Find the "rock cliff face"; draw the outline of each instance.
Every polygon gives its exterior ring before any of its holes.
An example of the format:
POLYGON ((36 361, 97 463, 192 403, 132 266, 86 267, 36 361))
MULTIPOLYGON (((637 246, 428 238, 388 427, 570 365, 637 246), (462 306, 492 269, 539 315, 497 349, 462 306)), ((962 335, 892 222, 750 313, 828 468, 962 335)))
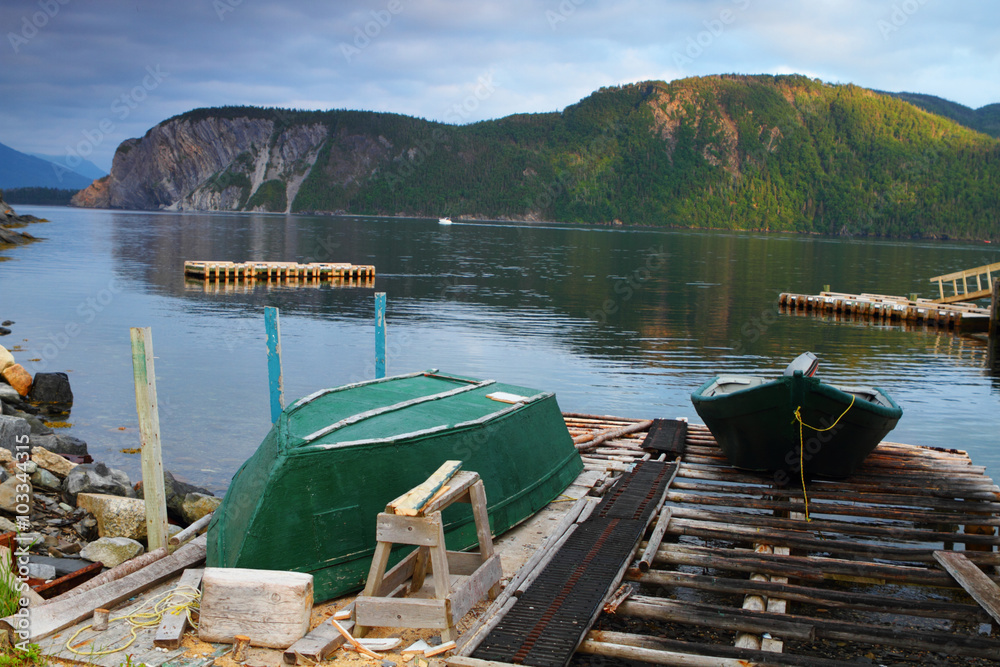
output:
POLYGON ((77 194, 72 202, 77 206, 133 209, 204 210, 280 210, 269 206, 273 197, 254 202, 254 197, 264 182, 279 181, 285 191, 283 211, 287 209, 313 164, 328 132, 324 124, 295 125, 277 130, 274 120, 262 118, 231 118, 209 117, 199 119, 182 118, 165 122, 151 129, 143 138, 124 141, 117 150, 110 175, 77 194))

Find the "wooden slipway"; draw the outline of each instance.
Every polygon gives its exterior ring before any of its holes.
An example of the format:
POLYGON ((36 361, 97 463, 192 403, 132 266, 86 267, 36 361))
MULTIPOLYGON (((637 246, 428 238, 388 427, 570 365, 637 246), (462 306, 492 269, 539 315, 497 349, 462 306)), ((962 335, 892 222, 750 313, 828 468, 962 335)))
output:
POLYGON ((905 297, 874 294, 851 294, 835 292, 822 292, 818 295, 783 293, 779 295, 779 311, 787 314, 806 313, 833 318, 838 320, 859 321, 908 326, 923 326, 967 332, 986 331, 990 321, 990 310, 970 303, 941 303, 928 299, 909 300, 905 297))
MULTIPOLYGON (((965 452, 882 442, 854 476, 844 481, 808 481, 806 488, 810 521, 805 520, 803 490, 795 481, 782 489, 763 476, 741 472, 728 465, 707 428, 691 424, 687 429, 680 461, 660 508, 622 575, 628 590, 618 590, 578 647, 574 664, 593 654, 659 664, 710 665, 837 665, 871 653, 877 665, 908 660, 916 664, 989 664, 1000 659, 1000 639, 989 610, 1000 611, 997 528, 1000 524, 1000 489, 965 452)), ((574 526, 583 523, 616 479, 642 458, 676 459, 678 451, 647 452, 641 448, 651 422, 617 417, 568 415, 564 416, 584 459, 585 470, 564 496, 497 541, 506 587, 494 604, 477 606, 459 625, 459 647, 446 658, 453 667, 503 666, 470 658, 478 639, 498 623, 574 526)), ((231 647, 204 644, 200 658, 184 650, 153 651, 151 630, 128 650, 134 662, 175 667, 210 664, 231 647)), ((73 658, 60 647, 82 623, 41 642, 46 654, 73 658)), ((281 665, 281 652, 256 648, 249 665, 281 665)), ((92 660, 96 665, 120 666, 123 653, 92 660)), ((359 664, 341 649, 326 659, 345 664, 359 664)), ((402 655, 388 652, 385 657, 402 666, 402 655)), ((130 603, 133 607, 158 591, 151 591, 130 603)), ((398 636, 399 630, 387 630, 379 636, 398 636)), ((314 610, 313 626, 324 618, 314 610)))

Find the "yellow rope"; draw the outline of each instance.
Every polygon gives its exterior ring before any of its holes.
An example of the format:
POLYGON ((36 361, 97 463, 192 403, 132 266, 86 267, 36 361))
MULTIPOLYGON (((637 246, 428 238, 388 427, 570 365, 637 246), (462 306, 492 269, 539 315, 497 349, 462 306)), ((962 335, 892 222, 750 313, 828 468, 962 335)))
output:
POLYGON ((799 422, 800 450, 800 475, 804 501, 806 522, 810 521, 808 506, 808 499, 804 475, 804 443, 803 426, 811 429, 817 432, 823 432, 833 429, 848 412, 855 402, 856 396, 852 394, 851 402, 842 414, 829 426, 825 428, 818 428, 804 423, 801 416, 801 405, 796 408, 794 414, 795 421, 799 422))
POLYGON ((136 640, 140 629, 158 626, 165 614, 185 614, 192 627, 197 627, 191 613, 198 610, 200 593, 195 586, 180 586, 154 598, 132 613, 109 619, 109 623, 123 619, 129 622, 131 637, 128 642, 119 647, 97 651, 93 650, 81 651, 71 645, 83 631, 91 628, 92 624, 82 627, 68 639, 65 645, 67 650, 79 655, 97 656, 106 655, 125 650, 136 640))

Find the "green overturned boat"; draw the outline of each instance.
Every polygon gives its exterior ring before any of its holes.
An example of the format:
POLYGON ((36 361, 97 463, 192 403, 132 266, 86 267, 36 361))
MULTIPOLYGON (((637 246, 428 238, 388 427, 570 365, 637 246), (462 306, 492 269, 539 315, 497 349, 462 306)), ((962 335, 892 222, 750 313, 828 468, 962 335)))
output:
MULTIPOLYGON (((806 353, 794 360, 780 379, 769 381, 763 377, 743 375, 720 375, 707 382, 691 395, 694 407, 733 466, 749 470, 784 473, 781 477, 798 478, 800 466, 807 475, 841 478, 851 475, 867 456, 896 425, 903 411, 882 389, 871 387, 833 386, 813 377, 817 364, 815 355, 806 353)), ((789 480, 776 477, 781 484, 789 480)))
MULTIPOLYGON (((376 516, 389 502, 424 481, 446 460, 462 460, 464 470, 479 472, 485 486, 491 528, 495 536, 505 532, 559 496, 583 468, 553 394, 517 386, 446 375, 431 371, 359 383, 317 392, 286 408, 258 449, 236 473, 208 528, 207 565, 212 566, 300 571, 314 575, 314 600, 323 601, 363 587, 375 547, 376 516)), ((443 512, 448 549, 461 550, 477 544, 477 538, 470 505, 457 502, 443 512)), ((406 554, 404 550, 395 551, 394 562, 406 554)))

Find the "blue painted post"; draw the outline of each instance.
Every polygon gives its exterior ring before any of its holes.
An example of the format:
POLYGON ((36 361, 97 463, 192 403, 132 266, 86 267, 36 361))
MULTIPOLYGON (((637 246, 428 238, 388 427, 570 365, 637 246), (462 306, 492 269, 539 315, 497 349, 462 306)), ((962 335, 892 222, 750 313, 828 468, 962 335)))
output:
POLYGON ((385 321, 386 303, 386 294, 378 291, 375 295, 375 375, 376 379, 385 377, 386 371, 386 325, 385 321))
POLYGON ((270 400, 270 408, 272 423, 276 423, 284 407, 282 371, 281 364, 281 354, 279 310, 273 307, 265 307, 265 321, 267 336, 267 354, 270 400))

